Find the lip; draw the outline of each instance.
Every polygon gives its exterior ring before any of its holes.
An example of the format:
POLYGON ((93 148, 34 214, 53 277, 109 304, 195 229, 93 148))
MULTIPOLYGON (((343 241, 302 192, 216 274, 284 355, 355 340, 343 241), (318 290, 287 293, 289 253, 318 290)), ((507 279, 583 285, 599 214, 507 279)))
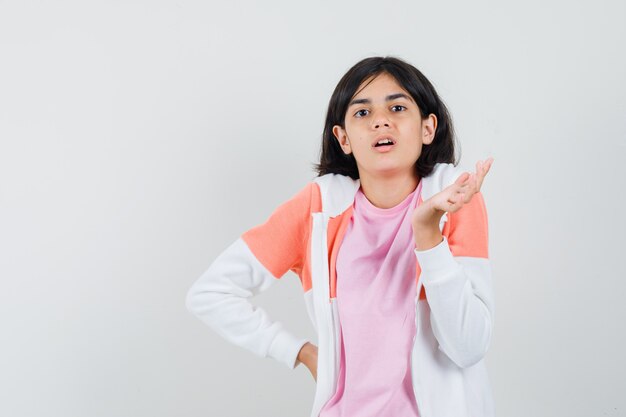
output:
POLYGON ((372 145, 373 150, 377 151, 382 153, 387 152, 394 148, 397 143, 397 141, 393 136, 384 134, 386 135, 380 135, 373 141, 371 147, 372 145), (392 145, 381 146, 377 147, 375 146, 381 139, 389 139, 393 141, 392 145))

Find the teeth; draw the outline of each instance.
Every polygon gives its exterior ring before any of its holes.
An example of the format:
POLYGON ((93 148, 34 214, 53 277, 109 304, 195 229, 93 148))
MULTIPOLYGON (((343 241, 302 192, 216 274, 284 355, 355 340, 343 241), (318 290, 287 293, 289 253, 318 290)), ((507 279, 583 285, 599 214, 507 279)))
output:
POLYGON ((393 143, 390 139, 383 139, 379 141, 376 143, 379 144, 393 143))

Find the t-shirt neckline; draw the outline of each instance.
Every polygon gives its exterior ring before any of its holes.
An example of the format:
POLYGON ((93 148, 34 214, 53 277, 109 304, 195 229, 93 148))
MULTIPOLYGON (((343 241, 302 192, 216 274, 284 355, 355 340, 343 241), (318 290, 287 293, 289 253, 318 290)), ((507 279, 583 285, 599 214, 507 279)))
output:
POLYGON ((391 208, 381 208, 374 205, 369 201, 363 192, 361 187, 358 189, 355 203, 367 212, 375 215, 386 216, 391 216, 404 211, 411 202, 416 194, 421 189, 422 181, 420 180, 416 188, 399 203, 391 208))

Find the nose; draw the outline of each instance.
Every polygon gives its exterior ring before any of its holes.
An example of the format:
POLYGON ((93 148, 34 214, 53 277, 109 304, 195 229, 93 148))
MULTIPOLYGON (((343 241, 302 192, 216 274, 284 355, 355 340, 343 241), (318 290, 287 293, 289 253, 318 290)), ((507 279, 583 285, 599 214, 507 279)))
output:
POLYGON ((382 126, 386 127, 388 128, 390 126, 388 118, 381 112, 379 112, 372 120, 372 125, 374 129, 378 129, 382 126))

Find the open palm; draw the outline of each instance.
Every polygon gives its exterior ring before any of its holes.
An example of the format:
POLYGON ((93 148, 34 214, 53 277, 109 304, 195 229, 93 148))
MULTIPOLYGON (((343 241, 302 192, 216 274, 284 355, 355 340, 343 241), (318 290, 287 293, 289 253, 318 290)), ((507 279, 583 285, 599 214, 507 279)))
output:
POLYGON ((493 162, 493 158, 489 158, 485 161, 480 161, 476 163, 476 173, 471 173, 465 172, 458 177, 455 182, 438 193, 417 207, 413 213, 413 224, 417 225, 428 224, 438 220, 446 212, 452 213, 458 211, 464 204, 469 203, 474 195, 480 191, 483 181, 489 170, 493 162))

